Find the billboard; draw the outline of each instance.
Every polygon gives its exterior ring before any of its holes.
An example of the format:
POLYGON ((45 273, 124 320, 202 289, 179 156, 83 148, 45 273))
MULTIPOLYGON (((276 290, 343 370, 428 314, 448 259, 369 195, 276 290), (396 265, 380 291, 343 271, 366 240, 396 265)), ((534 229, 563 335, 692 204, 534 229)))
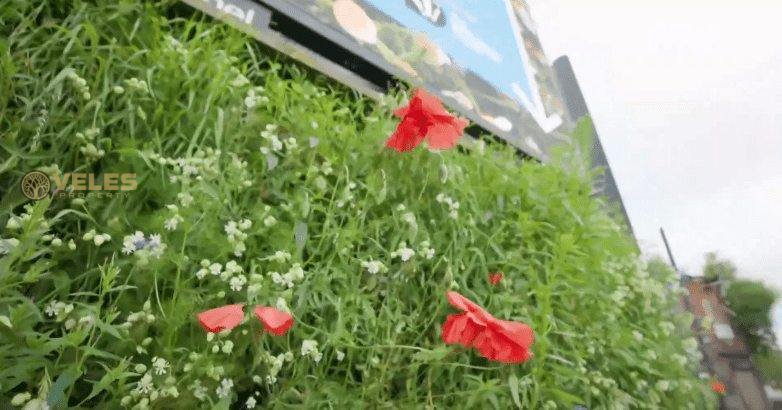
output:
POLYGON ((527 5, 520 0, 184 0, 189 4, 227 21, 252 34, 261 41, 296 58, 336 79, 371 95, 383 91, 386 81, 393 77, 404 79, 439 96, 449 107, 533 157, 545 160, 550 147, 568 139, 561 130, 566 117, 550 65, 541 49, 527 5))

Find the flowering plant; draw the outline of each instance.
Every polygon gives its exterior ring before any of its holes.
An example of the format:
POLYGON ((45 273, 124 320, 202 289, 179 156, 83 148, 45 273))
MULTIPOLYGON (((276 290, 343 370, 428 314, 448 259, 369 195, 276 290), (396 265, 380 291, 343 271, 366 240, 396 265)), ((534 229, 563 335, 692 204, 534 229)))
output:
MULTIPOLYGON (((520 160, 510 147, 461 138, 459 151, 413 150, 402 155, 377 147, 398 128, 392 110, 408 98, 398 91, 378 102, 363 98, 325 78, 261 48, 244 35, 203 17, 189 18, 166 2, 17 2, 4 2, 0 30, 0 130, 0 364, 0 402, 30 409, 90 408, 423 407, 573 408, 708 407, 709 390, 692 376, 698 348, 672 330, 690 325, 671 313, 673 299, 667 290, 674 276, 649 276, 627 236, 592 196, 589 177, 561 167, 520 160), (53 176, 79 171, 135 174, 138 185, 133 191, 80 193, 70 189, 33 203, 18 195, 19 178, 32 169, 53 176), (468 341, 456 325, 475 326, 500 345, 471 342, 479 354, 448 345, 442 339, 468 341), (446 333, 441 325, 453 311, 443 294, 451 291, 471 295, 484 311, 462 300, 446 333), (487 270, 504 271, 500 287, 487 282, 487 270), (513 319, 534 329, 534 345, 528 331, 493 318, 513 319), (253 319, 247 320, 239 304, 253 307, 253 319), (221 306, 220 311, 197 317, 197 313, 221 306)), ((402 116, 430 148, 451 147, 463 127, 422 94, 402 116)))

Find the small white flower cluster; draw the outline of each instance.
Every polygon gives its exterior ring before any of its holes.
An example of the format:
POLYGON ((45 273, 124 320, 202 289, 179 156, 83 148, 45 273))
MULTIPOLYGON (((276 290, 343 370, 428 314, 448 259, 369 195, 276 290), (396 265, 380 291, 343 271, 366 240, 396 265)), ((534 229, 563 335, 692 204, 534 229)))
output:
POLYGON ((186 192, 179 192, 177 195, 177 199, 182 207, 186 208, 188 207, 193 203, 194 199, 192 195, 186 192))
POLYGON ((362 267, 366 269, 369 274, 375 274, 387 271, 387 268, 382 262, 373 260, 363 261, 361 263, 362 267))
MULTIPOLYGON (((264 379, 266 384, 271 385, 275 384, 277 380, 277 376, 282 368, 285 362, 290 362, 293 360, 294 356, 292 352, 286 352, 276 356, 266 353, 265 358, 266 363, 269 365, 268 372, 264 379)), ((256 383, 260 384, 261 380, 259 376, 254 376, 253 379, 256 383)))
POLYGON ((207 333, 207 341, 210 342, 214 341, 213 345, 212 344, 211 352, 216 354, 221 352, 229 356, 232 353, 234 345, 233 341, 229 340, 220 341, 222 340, 215 341, 215 333, 207 333))
POLYGON ((248 110, 253 108, 261 104, 265 104, 269 102, 269 98, 263 94, 265 90, 262 86, 257 86, 249 89, 244 99, 244 105, 248 110))
POLYGON ((436 252, 434 248, 430 247, 430 242, 428 241, 425 241, 421 242, 419 251, 423 256, 424 254, 425 259, 430 260, 435 257, 435 252, 436 252))
POLYGON ((309 357, 316 363, 320 361, 322 357, 322 353, 319 352, 318 347, 318 342, 314 340, 307 339, 302 342, 301 351, 301 357, 309 357))
POLYGON ((149 94, 149 88, 146 81, 134 77, 129 79, 124 80, 124 83, 127 88, 132 90, 137 91, 143 94, 149 94))
POLYGON ((166 35, 167 44, 169 48, 184 57, 188 57, 188 50, 184 47, 180 41, 169 35, 166 35))
POLYGON ((610 296, 611 300, 619 307, 623 307, 630 292, 630 288, 621 284, 610 296))
POLYGON ((31 220, 32 216, 33 210, 32 206, 28 204, 24 206, 25 212, 18 216, 12 214, 8 220, 5 227, 8 230, 15 231, 21 228, 23 223, 31 220))
POLYGON ((401 242, 399 248, 395 251, 390 254, 394 258, 398 257, 403 263, 409 260, 415 255, 415 251, 407 246, 406 242, 401 242))
POLYGON ((246 249, 246 247, 244 242, 248 235, 244 232, 252 227, 252 222, 248 219, 244 219, 238 222, 234 221, 228 221, 223 228, 227 236, 228 242, 234 246, 234 256, 241 257, 246 249))
POLYGON ((251 84, 248 78, 243 74, 235 67, 231 67, 230 70, 232 75, 234 75, 233 80, 229 83, 231 87, 236 88, 241 88, 251 84))
POLYGON ((228 283, 231 290, 238 292, 242 290, 245 284, 247 284, 247 277, 243 274, 244 270, 235 260, 230 260, 226 263, 224 269, 222 264, 218 263, 213 263, 208 260, 204 259, 200 263, 201 268, 196 272, 196 276, 199 280, 203 280, 208 274, 215 276, 219 276, 222 281, 228 283))
POLYGON ((274 254, 269 256, 264 259, 267 260, 279 263, 284 263, 291 260, 291 255, 289 252, 285 251, 276 251, 274 254))
POLYGON ((216 394, 220 399, 224 399, 230 397, 232 389, 234 385, 233 380, 226 378, 221 380, 220 386, 216 387, 216 394))
POLYGON ((632 333, 633 336, 636 341, 640 343, 641 342, 644 340, 644 337, 642 333, 636 330, 633 330, 632 333))
POLYGON ((91 229, 91 230, 84 234, 82 238, 85 241, 92 241, 96 246, 100 246, 105 243, 111 240, 111 235, 104 233, 98 234, 95 229, 91 229))
POLYGON ((200 401, 206 400, 208 393, 208 389, 202 385, 201 381, 197 379, 188 387, 192 392, 194 397, 200 401))
POLYGON ((0 255, 4 255, 9 253, 19 245, 19 240, 15 238, 9 238, 5 239, 0 239, 0 255))
POLYGON ((151 303, 148 299, 143 305, 142 310, 137 312, 130 313, 127 317, 125 322, 119 326, 126 329, 132 326, 137 323, 145 323, 149 324, 154 323, 156 319, 155 315, 151 311, 151 303))
POLYGON ((163 358, 159 357, 153 357, 152 362, 152 366, 153 370, 156 375, 166 375, 167 371, 170 366, 167 360, 163 358))
POLYGON ((64 70, 64 75, 71 83, 77 90, 78 92, 84 100, 91 100, 90 88, 87 84, 87 81, 76 73, 75 70, 69 67, 64 70))
POLYGON ((100 134, 100 129, 93 127, 94 128, 89 128, 81 132, 76 132, 76 140, 84 144, 79 150, 87 159, 96 160, 102 158, 105 154, 104 150, 99 148, 94 144, 96 136, 100 134))
POLYGON ((55 320, 59 322, 64 321, 67 317, 74 309, 74 305, 55 300, 51 300, 44 310, 45 314, 50 317, 55 318, 55 320))
MULTIPOLYGON (((329 161, 325 160, 320 166, 313 164, 309 166, 308 172, 315 174, 323 174, 315 176, 314 183, 315 187, 322 191, 326 191, 329 185, 328 181, 325 177, 333 173, 333 169, 332 165, 329 161)), ((311 137, 310 146, 313 147, 313 142, 311 137)))
POLYGON ((237 154, 231 153, 230 155, 232 160, 228 169, 228 174, 231 178, 241 182, 240 187, 245 188, 252 186, 252 180, 250 175, 248 171, 248 165, 247 161, 242 160, 237 154))
POLYGON ((460 206, 459 202, 448 196, 443 193, 439 193, 436 197, 436 201, 439 203, 444 203, 448 205, 449 209, 449 216, 453 219, 458 219, 458 210, 460 206))
POLYGON ((49 410, 50 408, 47 402, 45 397, 32 398, 31 393, 27 392, 22 392, 24 393, 19 393, 13 396, 10 404, 13 406, 23 407, 23 410, 49 410))
POLYGON ((349 203, 351 208, 355 208, 356 204, 354 200, 355 196, 354 196, 353 192, 357 187, 356 183, 350 181, 345 187, 342 194, 341 198, 336 201, 337 208, 342 208, 349 203))
POLYGON ((171 375, 162 379, 162 383, 158 380, 159 387, 156 386, 155 380, 155 376, 165 376, 168 372, 170 368, 170 364, 166 359, 159 357, 152 357, 150 369, 146 365, 138 363, 134 367, 134 372, 141 375, 134 388, 129 395, 124 396, 121 400, 122 407, 129 407, 135 402, 134 409, 149 409, 151 403, 159 399, 163 399, 170 398, 175 399, 179 397, 179 392, 176 386, 177 379, 171 375))
POLYGON ((209 147, 204 150, 199 149, 191 157, 181 158, 167 158, 150 151, 144 152, 143 156, 149 160, 164 165, 172 167, 174 174, 169 177, 170 183, 183 182, 187 182, 191 180, 201 181, 205 179, 210 180, 223 178, 221 172, 219 165, 219 159, 222 152, 209 147))
POLYGON ((413 228, 417 228, 417 223, 415 215, 411 212, 407 212, 402 215, 402 220, 408 224, 413 228))
POLYGON ((268 154, 272 151, 277 152, 283 150, 283 144, 280 140, 276 132, 278 126, 275 124, 267 124, 264 129, 261 133, 261 137, 268 141, 271 148, 263 146, 260 149, 261 153, 268 154))
POLYGON ((156 258, 160 258, 167 246, 166 244, 162 243, 160 234, 150 234, 147 238, 142 231, 137 231, 132 235, 128 235, 123 238, 123 245, 122 252, 127 255, 134 254, 144 259, 150 256, 156 258))
MULTIPOLYGON (((260 152, 269 158, 272 153, 281 153, 284 147, 289 152, 299 147, 298 142, 295 137, 291 136, 282 139, 277 133, 278 126, 275 124, 267 124, 261 133, 261 137, 267 141, 269 145, 260 147, 260 152)), ((269 166, 270 169, 275 167, 269 166)))
POLYGON ((170 204, 166 206, 168 210, 171 211, 171 216, 164 221, 164 228, 169 231, 173 231, 176 230, 179 224, 185 220, 179 213, 179 207, 174 204, 170 204))
POLYGON ((42 235, 41 240, 45 243, 49 243, 53 246, 55 247, 59 247, 63 245, 63 241, 59 238, 51 234, 45 234, 47 235, 42 235))
POLYGON ((274 283, 280 285, 284 285, 288 288, 293 288, 295 282, 300 281, 304 279, 305 272, 299 263, 294 263, 286 273, 282 274, 273 271, 268 273, 274 283))

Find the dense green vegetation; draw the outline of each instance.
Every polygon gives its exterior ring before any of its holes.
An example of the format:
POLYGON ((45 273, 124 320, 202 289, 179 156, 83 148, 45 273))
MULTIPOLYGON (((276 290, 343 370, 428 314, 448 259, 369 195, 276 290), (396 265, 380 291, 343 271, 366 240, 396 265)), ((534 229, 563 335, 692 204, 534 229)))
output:
POLYGON ((86 407, 185 408, 272 407, 535 408, 705 408, 713 402, 707 387, 693 376, 698 349, 684 331, 689 322, 672 314, 674 304, 665 289, 672 275, 648 275, 629 238, 592 196, 588 177, 560 166, 523 161, 503 145, 466 141, 460 149, 436 154, 421 148, 404 156, 383 148, 383 142, 396 126, 390 111, 406 97, 402 92, 378 104, 263 49, 233 29, 168 3, 52 1, 9 1, 0 12, 0 302, 0 404, 44 408, 86 407), (454 288, 501 318, 527 322, 537 333, 533 359, 522 365, 500 365, 440 341, 440 326, 451 309, 443 295, 454 288), (23 174, 38 169, 57 180, 65 173, 94 173, 101 184, 108 173, 134 173, 138 186, 123 195, 49 198, 28 202, 17 189, 23 174), (291 311, 297 322, 285 337, 272 337, 251 319, 234 331, 208 337, 195 320, 195 313, 229 303, 270 305, 291 311), (506 273, 498 287, 487 282, 491 270, 506 273))

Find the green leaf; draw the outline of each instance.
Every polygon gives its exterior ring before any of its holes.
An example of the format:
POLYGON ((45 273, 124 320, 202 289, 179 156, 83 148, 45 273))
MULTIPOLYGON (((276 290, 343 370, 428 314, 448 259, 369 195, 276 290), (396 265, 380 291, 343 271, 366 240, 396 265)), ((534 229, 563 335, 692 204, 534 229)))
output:
POLYGON ((511 373, 508 378, 508 383, 510 390, 511 396, 515 405, 519 408, 522 408, 519 393, 519 382, 517 377, 515 373, 511 373))
POLYGON ((67 399, 65 393, 66 389, 70 388, 75 382, 81 374, 81 371, 75 366, 70 366, 63 372, 59 376, 50 389, 47 398, 47 402, 51 408, 67 408, 67 399))

